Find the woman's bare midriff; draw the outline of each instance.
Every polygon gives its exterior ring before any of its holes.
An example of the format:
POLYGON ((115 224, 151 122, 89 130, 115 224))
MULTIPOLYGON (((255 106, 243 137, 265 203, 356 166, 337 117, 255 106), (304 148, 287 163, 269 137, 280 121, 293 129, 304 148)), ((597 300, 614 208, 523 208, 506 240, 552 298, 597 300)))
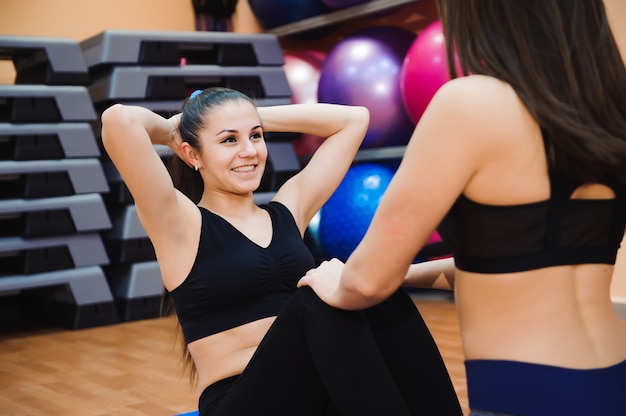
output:
POLYGON ((276 317, 270 317, 248 323, 192 342, 187 346, 194 360, 198 376, 198 388, 200 393, 208 386, 218 381, 231 376, 241 374, 276 317))
POLYGON ((608 295, 613 267, 609 265, 578 265, 574 266, 559 266, 524 272, 486 275, 457 271, 455 292, 457 309, 462 331, 463 345, 466 359, 489 359, 522 361, 577 369, 605 367, 626 360, 626 323, 620 320, 608 295))

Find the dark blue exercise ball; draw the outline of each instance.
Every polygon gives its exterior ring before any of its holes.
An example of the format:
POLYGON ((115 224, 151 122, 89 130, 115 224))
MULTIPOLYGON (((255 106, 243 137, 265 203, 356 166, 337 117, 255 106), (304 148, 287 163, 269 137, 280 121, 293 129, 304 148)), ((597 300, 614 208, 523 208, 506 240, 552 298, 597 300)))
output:
POLYGON ((329 12, 331 9, 324 4, 321 0, 249 0, 249 4, 253 13, 258 21, 264 29, 269 29, 309 18, 329 12))
POLYGON ((356 247, 365 234, 383 195, 395 172, 385 165, 369 162, 352 165, 337 189, 321 210, 318 232, 319 243, 326 257, 336 257, 345 261, 356 247))

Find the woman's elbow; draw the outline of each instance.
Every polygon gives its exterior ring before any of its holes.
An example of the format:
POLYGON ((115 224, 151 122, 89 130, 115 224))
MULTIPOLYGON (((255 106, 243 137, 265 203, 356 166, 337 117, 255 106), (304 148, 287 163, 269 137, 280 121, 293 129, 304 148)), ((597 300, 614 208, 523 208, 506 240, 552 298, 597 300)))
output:
POLYGON ((370 121, 370 113, 368 108, 364 106, 357 106, 353 109, 355 109, 355 115, 354 117, 358 124, 365 126, 366 130, 368 126, 370 121))
POLYGON ((124 106, 118 103, 111 106, 104 110, 101 116, 101 136, 103 144, 106 148, 106 144, 119 135, 112 133, 115 131, 123 124, 126 116, 124 106))
POLYGON ((377 304, 392 294, 399 286, 393 282, 384 280, 370 279, 363 275, 361 278, 351 279, 351 283, 345 287, 359 298, 362 299, 364 304, 371 305, 377 304))
POLYGON ((110 124, 110 123, 120 119, 122 116, 124 108, 124 105, 120 104, 121 103, 117 103, 112 105, 104 110, 101 116, 101 120, 102 124, 110 124))

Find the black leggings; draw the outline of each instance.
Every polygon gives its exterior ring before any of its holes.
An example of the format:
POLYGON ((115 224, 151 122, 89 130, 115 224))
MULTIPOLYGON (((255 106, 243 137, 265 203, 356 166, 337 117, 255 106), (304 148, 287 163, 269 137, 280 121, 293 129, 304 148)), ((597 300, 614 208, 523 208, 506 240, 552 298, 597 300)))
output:
POLYGON ((363 311, 348 311, 332 308, 319 299, 309 286, 298 290, 269 330, 248 365, 240 376, 224 380, 208 387, 202 394, 199 401, 199 416, 279 415, 388 415, 392 416, 413 415, 444 416, 462 414, 455 391, 434 340, 410 297, 402 288, 384 302, 363 311))

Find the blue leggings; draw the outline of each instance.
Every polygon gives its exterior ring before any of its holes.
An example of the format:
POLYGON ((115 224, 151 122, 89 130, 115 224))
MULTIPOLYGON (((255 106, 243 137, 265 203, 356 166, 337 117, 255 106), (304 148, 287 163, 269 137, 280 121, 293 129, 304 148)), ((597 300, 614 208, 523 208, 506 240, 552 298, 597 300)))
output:
POLYGON ((556 415, 579 416, 599 415, 606 416, 626 416, 626 361, 605 368, 589 369, 574 369, 537 364, 502 360, 469 360, 465 362, 467 378, 469 403, 474 415, 552 416, 556 415), (479 413, 478 410, 495 412, 497 413, 479 413))
POLYGON ((384 302, 363 311, 346 311, 330 307, 318 298, 310 288, 305 287, 298 290, 275 321, 242 374, 213 384, 202 393, 199 400, 199 416, 278 415, 395 415, 421 415, 462 416, 462 412, 452 384, 435 342, 410 297, 401 289, 384 302))

